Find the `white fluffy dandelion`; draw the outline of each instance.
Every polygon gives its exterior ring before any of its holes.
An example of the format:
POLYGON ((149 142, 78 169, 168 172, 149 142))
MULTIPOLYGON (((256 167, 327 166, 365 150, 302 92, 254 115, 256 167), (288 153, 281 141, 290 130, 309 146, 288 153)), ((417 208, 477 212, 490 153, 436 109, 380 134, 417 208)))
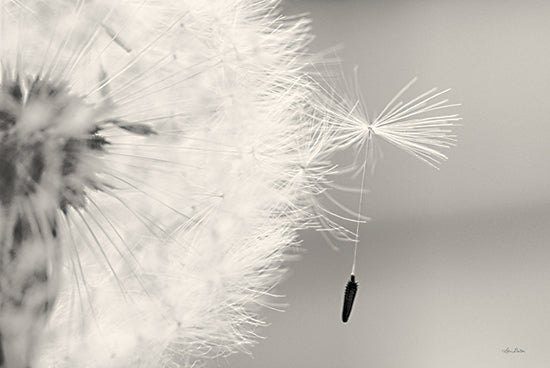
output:
POLYGON ((307 79, 303 75, 302 50, 309 38, 306 20, 289 23, 277 19, 271 2, 220 1, 207 3, 199 1, 3 1, 2 6, 2 98, 1 102, 2 236, 2 302, 0 328, 5 365, 11 367, 39 366, 124 367, 184 366, 203 356, 215 356, 242 350, 255 341, 256 310, 265 303, 280 275, 284 249, 294 243, 296 225, 305 215, 297 210, 309 178, 295 173, 302 163, 304 143, 312 133, 312 124, 304 119, 303 107, 309 95, 307 79))
POLYGON ((339 228, 315 199, 329 183, 327 178, 338 171, 329 158, 335 150, 366 139, 371 131, 430 161, 434 154, 428 147, 447 139, 431 128, 438 120, 411 121, 413 115, 442 107, 414 102, 387 109, 367 129, 352 109, 338 116, 331 112, 346 110, 322 98, 306 69, 312 61, 303 50, 310 39, 307 19, 286 20, 277 14, 275 0, 184 1, 178 0, 0 0, 0 294, 0 364, 8 368, 45 367, 192 367, 202 359, 244 351, 257 340, 255 329, 263 324, 257 310, 273 306, 273 288, 280 279, 286 249, 296 243, 296 230, 304 227, 339 228))

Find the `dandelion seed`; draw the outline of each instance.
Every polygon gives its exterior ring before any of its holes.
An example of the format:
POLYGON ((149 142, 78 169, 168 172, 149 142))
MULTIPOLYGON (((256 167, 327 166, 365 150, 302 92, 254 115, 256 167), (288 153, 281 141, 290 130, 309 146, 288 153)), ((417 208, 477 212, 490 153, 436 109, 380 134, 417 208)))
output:
MULTIPOLYGON (((358 90, 355 90, 356 100, 340 98, 341 105, 328 105, 327 115, 332 116, 334 124, 338 133, 334 141, 334 148, 343 149, 352 146, 357 147, 357 157, 363 148, 366 154, 360 165, 360 170, 362 174, 355 232, 353 237, 354 249, 353 262, 351 272, 351 281, 347 283, 342 318, 343 322, 347 323, 357 288, 355 281, 355 273, 359 240, 359 233, 367 164, 373 169, 375 165, 373 137, 379 136, 432 166, 436 168, 440 162, 448 158, 438 150, 455 145, 456 139, 451 129, 455 122, 461 120, 457 114, 433 116, 432 112, 459 106, 458 104, 448 104, 448 99, 436 100, 450 90, 438 91, 434 88, 405 103, 397 102, 416 80, 416 77, 395 95, 372 122, 358 90)), ((334 88, 327 86, 323 92, 331 99, 338 95, 334 88)))

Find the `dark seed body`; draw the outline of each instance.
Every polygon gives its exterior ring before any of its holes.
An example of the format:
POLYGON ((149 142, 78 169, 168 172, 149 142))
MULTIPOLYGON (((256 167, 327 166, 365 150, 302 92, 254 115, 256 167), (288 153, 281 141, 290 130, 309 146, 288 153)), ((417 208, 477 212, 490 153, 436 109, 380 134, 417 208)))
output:
POLYGON ((345 324, 348 320, 353 306, 353 304, 358 288, 358 284, 355 280, 355 276, 352 274, 349 281, 347 283, 345 291, 343 308, 342 313, 342 320, 345 324))

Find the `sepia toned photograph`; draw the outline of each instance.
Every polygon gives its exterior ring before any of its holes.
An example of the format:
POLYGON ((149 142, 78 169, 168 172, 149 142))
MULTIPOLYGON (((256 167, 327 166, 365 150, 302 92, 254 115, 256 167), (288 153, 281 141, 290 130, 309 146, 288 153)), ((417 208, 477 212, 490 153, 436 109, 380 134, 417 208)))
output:
POLYGON ((369 367, 414 368, 542 368, 550 361, 550 242, 550 1, 357 0, 0 0, 0 368, 346 368, 369 367))

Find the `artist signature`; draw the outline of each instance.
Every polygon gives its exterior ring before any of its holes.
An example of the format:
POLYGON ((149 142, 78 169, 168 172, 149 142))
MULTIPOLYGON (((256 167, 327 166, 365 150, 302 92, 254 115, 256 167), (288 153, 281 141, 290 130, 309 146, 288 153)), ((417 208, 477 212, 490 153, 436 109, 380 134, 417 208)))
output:
POLYGON ((506 349, 502 349, 502 352, 505 353, 525 353, 525 351, 523 349, 516 347, 514 349, 510 349, 509 347, 504 348, 506 349))

